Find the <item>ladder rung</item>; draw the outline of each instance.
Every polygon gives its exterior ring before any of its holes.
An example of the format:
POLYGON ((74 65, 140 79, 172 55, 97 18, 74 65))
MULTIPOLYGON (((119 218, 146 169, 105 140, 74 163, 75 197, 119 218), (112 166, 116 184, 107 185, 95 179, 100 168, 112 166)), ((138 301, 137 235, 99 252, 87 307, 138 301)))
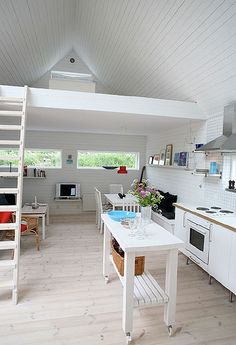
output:
POLYGON ((14 284, 12 280, 8 280, 10 281, 0 281, 0 288, 13 288, 14 286, 14 284))
POLYGON ((19 125, 0 125, 0 130, 6 130, 10 131, 13 130, 11 131, 21 130, 23 127, 19 125))
POLYGON ((16 227, 16 223, 0 223, 0 231, 3 230, 16 230, 17 226, 16 227))
POLYGON ((0 177, 18 177, 19 175, 19 173, 17 172, 0 172, 0 177))
POLYGON ((0 140, 0 145, 7 145, 14 146, 18 146, 22 143, 21 142, 20 140, 0 140))
POLYGON ((15 267, 16 265, 15 261, 13 260, 0 260, 0 267, 15 267))
POLYGON ((0 97, 0 102, 16 103, 23 103, 23 98, 11 97, 0 97))
POLYGON ((15 205, 0 205, 0 211, 2 212, 6 211, 15 212, 17 211, 17 206, 15 205))
POLYGON ((15 249, 16 247, 16 242, 14 241, 0 241, 0 249, 2 250, 15 249))
POLYGON ((18 188, 0 188, 0 194, 14 194, 18 193, 18 188))
POLYGON ((17 116, 23 116, 23 112, 21 111, 12 111, 0 110, 0 116, 14 116, 12 117, 17 116))

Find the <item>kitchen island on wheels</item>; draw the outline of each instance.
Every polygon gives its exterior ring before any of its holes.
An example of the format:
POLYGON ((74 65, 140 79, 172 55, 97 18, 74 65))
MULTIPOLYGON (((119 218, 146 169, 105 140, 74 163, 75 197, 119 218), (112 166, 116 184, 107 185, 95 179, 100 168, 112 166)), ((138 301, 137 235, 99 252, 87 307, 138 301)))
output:
POLYGON ((102 219, 104 223, 104 236, 103 259, 103 274, 107 283, 109 281, 110 267, 110 260, 111 260, 123 286, 123 307, 122 326, 128 344, 131 340, 131 334, 133 327, 133 306, 142 306, 145 304, 164 304, 164 321, 168 329, 169 334, 172 335, 172 327, 175 322, 176 298, 177 280, 178 250, 184 245, 182 241, 152 221, 145 227, 145 233, 143 237, 133 236, 129 236, 129 231, 123 227, 121 223, 113 221, 107 214, 102 214, 102 219), (149 272, 145 271, 141 276, 134 276, 135 256, 147 254, 160 251, 167 251, 165 288, 163 290, 149 272), (124 277, 120 275, 110 255, 111 249, 111 239, 113 236, 124 252, 124 277))
POLYGON ((190 205, 183 203, 176 203, 176 214, 174 234, 184 242, 185 246, 181 250, 188 258, 206 271, 209 275, 209 283, 211 283, 213 277, 229 290, 231 303, 233 299, 233 294, 236 294, 236 214, 233 210, 229 210, 216 205, 190 205))

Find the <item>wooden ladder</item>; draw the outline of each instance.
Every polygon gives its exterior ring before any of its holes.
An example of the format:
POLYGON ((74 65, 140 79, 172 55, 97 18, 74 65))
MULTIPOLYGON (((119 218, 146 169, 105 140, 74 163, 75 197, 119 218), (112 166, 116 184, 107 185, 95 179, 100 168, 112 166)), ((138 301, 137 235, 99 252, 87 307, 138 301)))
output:
MULTIPOLYGON (((0 177, 12 178, 11 177, 16 178, 16 188, 9 187, 0 188, 0 194, 14 194, 16 197, 16 205, 0 205, 0 212, 10 211, 11 212, 15 212, 15 223, 0 223, 0 231, 8 230, 12 230, 15 232, 14 241, 0 241, 0 251, 12 249, 14 253, 13 259, 9 260, 4 260, 0 258, 0 269, 5 268, 11 268, 13 271, 13 276, 12 280, 4 281, 0 281, 0 288, 7 288, 12 289, 12 299, 14 304, 17 304, 19 287, 19 268, 20 246, 21 224, 22 193, 23 189, 23 178, 24 156, 25 130, 27 103, 28 86, 24 86, 24 94, 23 98, 9 97, 0 97, 0 139, 3 132, 6 139, 11 133, 15 133, 18 138, 17 140, 0 140, 0 148, 13 148, 17 150, 17 157, 18 165, 16 170, 14 167, 14 171, 0 171, 0 177), (5 116, 7 121, 11 118, 11 124, 3 124, 5 116)), ((1 158, 9 161, 17 159, 11 157, 5 158, 1 158)), ((6 185, 8 180, 6 179, 6 185)))

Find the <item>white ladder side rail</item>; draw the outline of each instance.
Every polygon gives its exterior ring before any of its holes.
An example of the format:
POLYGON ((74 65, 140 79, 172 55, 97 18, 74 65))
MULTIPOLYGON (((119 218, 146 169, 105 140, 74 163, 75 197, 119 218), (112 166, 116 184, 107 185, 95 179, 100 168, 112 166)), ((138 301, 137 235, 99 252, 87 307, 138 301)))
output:
POLYGON ((12 293, 13 303, 17 304, 18 300, 19 282, 19 268, 20 248, 21 226, 21 213, 22 203, 23 181, 23 175, 24 157, 25 135, 25 130, 27 107, 27 102, 28 88, 26 85, 24 88, 24 95, 22 111, 21 123, 20 140, 19 153, 18 170, 17 187, 18 191, 16 201, 16 208, 17 208, 16 212, 15 221, 16 225, 15 236, 16 249, 14 251, 14 257, 15 267, 13 270, 13 289, 12 293))

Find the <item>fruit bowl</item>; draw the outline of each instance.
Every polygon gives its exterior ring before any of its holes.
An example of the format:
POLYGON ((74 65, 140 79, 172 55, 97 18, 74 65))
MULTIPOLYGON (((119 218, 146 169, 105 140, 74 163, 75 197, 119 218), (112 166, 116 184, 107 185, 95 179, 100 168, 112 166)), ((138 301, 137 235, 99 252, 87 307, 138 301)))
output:
POLYGON ((109 170, 113 170, 118 168, 118 166, 102 166, 103 168, 109 170))

